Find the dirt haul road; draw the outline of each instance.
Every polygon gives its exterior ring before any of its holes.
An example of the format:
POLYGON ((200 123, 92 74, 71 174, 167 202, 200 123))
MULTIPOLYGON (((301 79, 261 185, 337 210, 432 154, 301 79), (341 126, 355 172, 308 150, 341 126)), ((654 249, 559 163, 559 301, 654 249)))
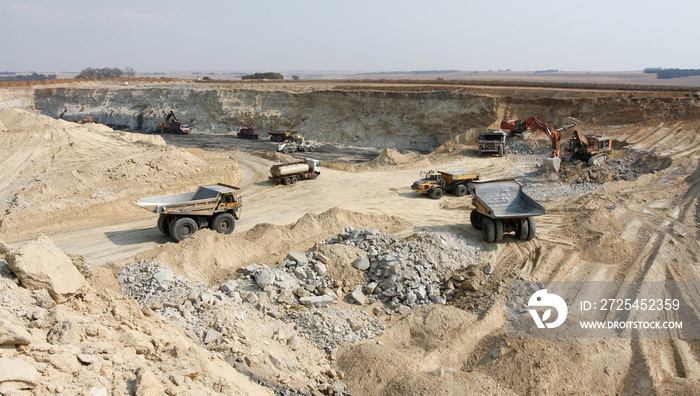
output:
MULTIPOLYGON (((433 161, 417 154, 405 155, 392 151, 393 159, 381 156, 378 161, 387 163, 400 162, 400 165, 370 165, 371 171, 353 171, 353 166, 340 163, 329 164, 330 168, 323 161, 321 176, 315 181, 301 181, 294 185, 287 186, 279 185, 268 180, 271 165, 298 160, 302 155, 289 156, 280 154, 270 155, 278 160, 265 159, 244 151, 225 151, 226 155, 236 158, 241 174, 240 188, 244 203, 241 220, 236 223, 236 232, 246 231, 258 224, 265 223, 283 225, 292 223, 307 213, 318 214, 335 207, 357 212, 398 216, 410 221, 416 230, 460 230, 478 239, 478 233, 468 223, 469 200, 449 195, 438 201, 412 191, 410 185, 420 177, 420 171, 434 168, 447 169, 468 169, 479 173, 486 179, 523 174, 536 171, 534 162, 515 164, 512 159, 477 158, 471 153, 463 158, 433 161), (409 163, 411 158, 421 158, 418 165, 409 163)), ((139 252, 155 246, 173 241, 159 232, 155 226, 157 216, 143 211, 143 220, 51 235, 52 240, 62 249, 84 255, 89 262, 98 265, 130 257, 139 252)), ((322 152, 309 153, 309 157, 320 158, 329 154, 322 152)), ((347 154, 340 159, 348 160, 347 154)))
MULTIPOLYGON (((551 178, 537 170, 548 149, 547 141, 534 134, 509 143, 506 157, 477 157, 470 137, 459 135, 429 155, 403 154, 389 148, 368 164, 323 163, 320 178, 283 187, 266 181, 270 166, 290 159, 276 154, 255 155, 236 150, 210 151, 174 148, 155 136, 138 143, 133 136, 14 112, 0 111, 2 136, 2 169, 19 160, 25 172, 3 172, 3 198, 8 204, 0 233, 3 239, 44 231, 65 250, 83 254, 91 264, 124 259, 113 265, 97 266, 86 295, 51 311, 42 307, 41 296, 17 285, 5 271, 0 279, 3 312, 9 312, 11 326, 29 328, 30 347, 3 349, 2 359, 19 357, 36 365, 53 381, 35 379, 50 391, 78 391, 85 382, 126 395, 125 382, 134 380, 134 362, 168 392, 213 390, 225 394, 260 394, 239 376, 241 372, 271 388, 368 395, 661 393, 696 394, 700 391, 700 343, 695 339, 514 339, 507 336, 504 305, 508 282, 517 279, 552 280, 699 280, 700 125, 692 122, 656 125, 622 126, 605 129, 619 143, 608 164, 600 167, 564 166, 559 178, 551 178), (367 250, 399 246, 378 260, 389 263, 388 255, 410 255, 432 231, 465 238, 467 246, 480 250, 474 268, 460 268, 438 280, 453 297, 447 304, 391 305, 393 300, 359 306, 346 297, 358 286, 366 286, 366 278, 350 264, 367 250), (548 212, 537 220, 537 239, 520 242, 508 234, 501 243, 485 244, 468 220, 471 199, 446 196, 436 201, 409 190, 421 170, 472 170, 486 180, 516 176, 548 212), (204 181, 213 183, 224 168, 228 183, 241 185, 245 203, 235 234, 224 236, 205 229, 179 244, 168 242, 155 228, 155 216, 133 205, 138 197, 186 190, 204 181), (327 257, 327 287, 339 295, 338 305, 324 310, 307 309, 279 302, 286 295, 274 288, 269 279, 285 280, 283 269, 294 267, 286 252, 310 250, 308 257, 327 257), (369 237, 353 245, 317 243, 333 236, 333 241, 353 239, 340 231, 349 224, 357 229, 372 228, 414 238, 368 247, 369 237), (212 297, 214 290, 192 291, 179 276, 217 288, 235 277, 241 291, 229 310, 212 297), (66 319, 85 328, 58 350, 45 342, 71 332, 59 330, 66 319), (327 349, 314 336, 344 334, 344 328, 361 338, 339 341, 327 349), (135 285, 142 275, 156 274, 142 282, 149 286, 131 294, 143 307, 121 294, 120 285, 135 285), (177 302, 147 299, 165 290, 180 294, 177 302), (30 158, 23 148, 33 148, 33 140, 50 154, 30 158), (110 202, 100 193, 117 182, 125 189, 110 191, 120 197, 110 202), (49 197, 54 210, 40 210, 49 197), (259 271, 281 264, 272 275, 259 271), (168 266, 169 270, 154 268, 153 261, 168 266), (103 215, 95 222, 89 222, 93 214, 103 215), (206 364, 219 364, 216 372, 206 364)), ((442 253, 435 255, 445 267, 462 257, 442 253)), ((442 236, 436 244, 448 248, 456 241, 442 236)), ((136 386, 141 386, 149 376, 139 374, 136 386)))

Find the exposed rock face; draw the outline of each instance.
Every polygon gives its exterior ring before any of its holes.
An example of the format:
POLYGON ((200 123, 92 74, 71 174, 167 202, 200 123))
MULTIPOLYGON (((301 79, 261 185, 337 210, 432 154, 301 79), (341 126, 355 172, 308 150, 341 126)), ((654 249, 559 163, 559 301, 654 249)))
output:
POLYGON ((303 131, 304 136, 310 139, 361 146, 388 147, 404 149, 432 150, 459 134, 500 125, 504 113, 519 114, 523 117, 539 114, 547 114, 545 121, 560 125, 572 114, 589 125, 636 123, 645 119, 662 119, 666 121, 697 118, 698 109, 681 94, 677 97, 660 97, 640 103, 634 96, 623 97, 618 93, 598 93, 594 95, 574 91, 545 94, 514 88, 498 94, 457 86, 451 87, 443 86, 426 89, 396 85, 367 86, 335 84, 293 87, 286 84, 258 86, 243 84, 230 85, 174 83, 170 84, 147 84, 129 87, 95 87, 41 88, 34 91, 34 107, 44 115, 76 121, 89 113, 97 123, 140 130, 150 130, 164 118, 165 113, 174 109, 179 119, 190 124, 194 131, 228 132, 244 125, 256 125, 265 130, 293 128, 303 131))
POLYGON ((9 267, 25 288, 32 290, 46 289, 54 300, 59 304, 67 300, 74 295, 80 293, 86 284, 84 277, 74 265, 70 257, 54 245, 50 239, 42 235, 13 252, 6 253, 6 260, 9 267))

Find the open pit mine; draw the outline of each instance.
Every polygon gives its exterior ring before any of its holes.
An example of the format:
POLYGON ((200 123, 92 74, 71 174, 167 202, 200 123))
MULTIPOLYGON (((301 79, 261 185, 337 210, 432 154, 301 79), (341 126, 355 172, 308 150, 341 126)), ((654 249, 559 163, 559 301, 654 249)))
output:
MULTIPOLYGON (((0 395, 329 395, 700 394, 700 341, 686 332, 698 327, 699 296, 685 293, 682 311, 667 310, 669 320, 683 321, 684 330, 655 338, 626 334, 601 337, 514 337, 511 318, 517 312, 527 315, 529 288, 512 295, 512 285, 526 282, 543 287, 549 282, 696 282, 700 280, 700 93, 687 88, 483 86, 433 82, 202 82, 137 80, 125 87, 108 81, 70 82, 0 89, 0 395), (526 120, 533 116, 545 125, 509 135, 496 155, 480 150, 478 134, 499 129, 503 120, 526 120), (570 150, 574 132, 588 141, 611 143, 594 148, 605 154, 601 161, 581 161, 570 150), (275 132, 316 144, 315 149, 280 152, 275 132), (556 143, 562 161, 558 171, 544 169, 556 143), (421 193, 411 188, 420 179, 421 193)), ((581 287, 562 298, 566 305, 585 294, 581 287)), ((614 300, 623 293, 619 287, 603 296, 614 300)))

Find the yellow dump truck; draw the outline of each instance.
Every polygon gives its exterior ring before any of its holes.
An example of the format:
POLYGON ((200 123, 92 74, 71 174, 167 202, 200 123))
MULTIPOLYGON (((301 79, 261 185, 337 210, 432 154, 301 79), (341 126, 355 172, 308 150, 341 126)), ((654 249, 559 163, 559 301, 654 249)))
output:
POLYGON ((235 193, 239 188, 221 183, 215 185, 200 186, 193 192, 156 196, 138 199, 137 205, 145 209, 159 214, 157 225, 160 231, 178 241, 185 239, 195 233, 198 229, 207 227, 223 234, 230 234, 235 229, 235 220, 239 220, 242 203, 242 198, 235 193))
POLYGON ((478 174, 468 173, 465 171, 429 171, 421 173, 422 179, 416 180, 411 187, 415 191, 420 193, 429 195, 432 199, 440 199, 446 191, 460 197, 470 193, 468 184, 473 181, 477 181, 481 178, 478 174))
POLYGON ((270 137, 270 141, 273 142, 283 142, 288 140, 294 136, 294 135, 298 135, 298 131, 296 130, 278 130, 276 131, 269 131, 268 133, 270 137))

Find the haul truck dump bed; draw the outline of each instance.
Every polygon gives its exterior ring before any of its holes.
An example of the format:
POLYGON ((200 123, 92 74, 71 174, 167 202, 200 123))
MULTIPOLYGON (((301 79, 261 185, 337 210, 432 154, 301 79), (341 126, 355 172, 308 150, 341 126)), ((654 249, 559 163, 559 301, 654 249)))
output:
POLYGON ((544 207, 522 191, 522 185, 513 179, 503 180, 480 182, 472 182, 471 185, 474 190, 474 201, 479 201, 484 208, 483 212, 490 217, 495 218, 503 218, 544 215, 545 211, 544 207))
POLYGON ((473 196, 472 200, 475 208, 472 210, 470 218, 473 226, 482 231, 484 240, 488 242, 501 241, 505 232, 515 232, 517 238, 522 240, 535 238, 536 229, 534 217, 545 214, 545 208, 525 193, 522 189, 522 185, 513 179, 482 182, 473 182, 469 184, 473 191, 473 196))

